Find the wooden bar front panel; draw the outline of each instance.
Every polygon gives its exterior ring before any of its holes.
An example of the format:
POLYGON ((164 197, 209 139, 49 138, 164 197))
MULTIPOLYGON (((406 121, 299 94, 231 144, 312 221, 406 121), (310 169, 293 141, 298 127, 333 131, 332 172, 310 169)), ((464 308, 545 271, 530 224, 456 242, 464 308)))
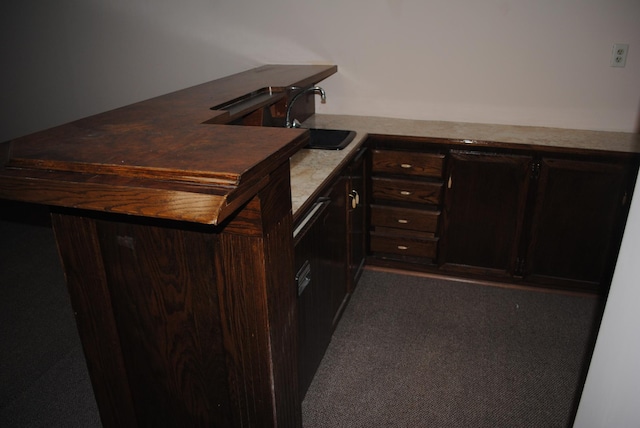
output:
POLYGON ((297 317, 293 279, 293 247, 288 162, 270 176, 270 184, 220 227, 73 210, 58 210, 53 220, 74 309, 104 427, 301 427, 301 413, 297 385, 297 317))

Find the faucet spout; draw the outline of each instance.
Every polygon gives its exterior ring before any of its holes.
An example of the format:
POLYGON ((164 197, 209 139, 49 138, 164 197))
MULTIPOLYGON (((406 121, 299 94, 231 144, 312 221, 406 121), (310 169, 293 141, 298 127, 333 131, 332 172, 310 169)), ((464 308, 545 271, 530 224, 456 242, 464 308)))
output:
MULTIPOLYGON (((295 120, 292 123, 290 116, 292 108, 294 104, 303 94, 312 93, 319 93, 321 97, 321 102, 326 102, 326 93, 324 89, 318 86, 313 86, 300 91, 291 99, 286 111, 285 123, 285 127, 289 128, 301 126, 297 120, 295 120)), ((291 89, 299 89, 295 87, 291 89)))

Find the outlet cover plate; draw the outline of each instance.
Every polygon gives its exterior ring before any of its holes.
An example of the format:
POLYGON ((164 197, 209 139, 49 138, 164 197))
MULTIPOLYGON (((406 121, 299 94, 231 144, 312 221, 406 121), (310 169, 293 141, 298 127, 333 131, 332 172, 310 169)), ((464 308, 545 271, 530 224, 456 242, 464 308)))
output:
POLYGON ((625 67, 629 45, 627 44, 617 43, 613 45, 610 65, 613 67, 625 67))

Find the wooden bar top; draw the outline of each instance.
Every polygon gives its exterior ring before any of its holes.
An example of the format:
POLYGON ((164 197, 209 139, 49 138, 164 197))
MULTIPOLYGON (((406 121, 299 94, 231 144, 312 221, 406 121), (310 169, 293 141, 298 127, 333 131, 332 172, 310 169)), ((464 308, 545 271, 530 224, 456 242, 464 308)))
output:
POLYGON ((307 135, 305 130, 265 127, 231 126, 223 124, 229 120, 233 102, 251 94, 265 93, 269 96, 279 96, 288 86, 306 86, 319 82, 337 71, 337 66, 268 65, 220 79, 22 137, 0 146, 0 198, 58 206, 210 224, 218 224, 255 194, 269 182, 270 173, 304 146, 307 135))

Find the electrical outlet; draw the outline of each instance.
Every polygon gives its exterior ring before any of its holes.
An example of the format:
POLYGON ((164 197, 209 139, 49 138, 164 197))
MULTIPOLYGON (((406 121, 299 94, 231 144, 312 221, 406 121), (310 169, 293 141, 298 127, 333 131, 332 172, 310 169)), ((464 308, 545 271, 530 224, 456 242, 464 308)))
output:
POLYGON ((614 44, 613 46, 611 59, 610 66, 613 67, 625 67, 626 63, 627 53, 628 53, 629 45, 627 44, 614 44))

